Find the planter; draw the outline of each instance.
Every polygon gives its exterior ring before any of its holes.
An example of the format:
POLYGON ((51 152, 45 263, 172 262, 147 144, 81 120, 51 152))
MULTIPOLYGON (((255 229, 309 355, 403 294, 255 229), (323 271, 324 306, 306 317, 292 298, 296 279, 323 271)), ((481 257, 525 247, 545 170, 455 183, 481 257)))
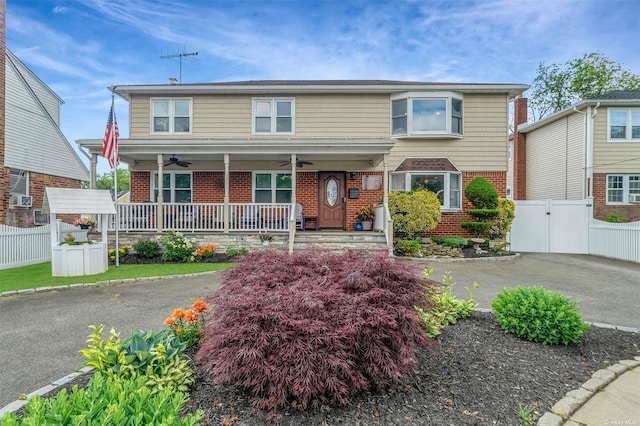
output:
POLYGON ((373 228, 373 221, 363 221, 361 222, 362 226, 362 230, 365 231, 371 231, 373 228))
POLYGON ((264 240, 263 242, 262 240, 262 245, 265 246, 269 246, 269 242, 268 240, 264 240))
POLYGON ((357 231, 362 231, 363 229, 362 223, 360 222, 356 222, 354 225, 354 229, 357 231))
POLYGON ((81 224, 80 227, 83 230, 88 230, 90 227, 90 225, 81 224))
POLYGON ((107 248, 105 243, 101 243, 73 245, 61 245, 52 247, 52 276, 73 276, 92 275, 106 272, 108 267, 107 256, 107 248))

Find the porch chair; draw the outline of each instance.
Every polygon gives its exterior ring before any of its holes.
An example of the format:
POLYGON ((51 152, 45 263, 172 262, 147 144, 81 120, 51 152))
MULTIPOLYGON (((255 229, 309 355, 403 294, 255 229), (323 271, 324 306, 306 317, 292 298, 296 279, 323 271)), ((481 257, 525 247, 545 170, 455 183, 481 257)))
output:
POLYGON ((299 227, 300 229, 304 231, 305 229, 305 222, 303 214, 303 206, 299 203, 297 203, 295 207, 295 211, 296 229, 299 227))

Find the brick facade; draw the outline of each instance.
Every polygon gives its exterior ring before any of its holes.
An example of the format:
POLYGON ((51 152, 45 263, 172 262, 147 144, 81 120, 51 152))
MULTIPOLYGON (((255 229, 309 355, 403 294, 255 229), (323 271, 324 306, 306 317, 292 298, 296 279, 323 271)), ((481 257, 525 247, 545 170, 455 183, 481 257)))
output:
POLYGON ((605 217, 610 214, 615 214, 620 216, 623 220, 630 221, 640 221, 640 204, 630 205, 632 204, 620 205, 606 205, 606 174, 600 173, 594 173, 593 178, 593 213, 595 219, 604 220, 605 217))
POLYGON ((517 97, 514 102, 514 122, 513 145, 512 159, 513 163, 513 200, 526 200, 526 134, 518 133, 518 125, 527 123, 528 118, 527 99, 522 97, 517 97))

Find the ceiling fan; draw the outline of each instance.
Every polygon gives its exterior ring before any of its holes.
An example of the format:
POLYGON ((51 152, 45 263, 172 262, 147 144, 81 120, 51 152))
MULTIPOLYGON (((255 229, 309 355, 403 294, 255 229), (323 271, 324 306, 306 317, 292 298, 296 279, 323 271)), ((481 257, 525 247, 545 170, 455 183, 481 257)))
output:
MULTIPOLYGON (((303 168, 304 165, 313 165, 313 163, 311 162, 301 160, 297 160, 296 163, 296 167, 299 168, 303 168)), ((289 160, 280 163, 280 166, 284 166, 292 164, 291 163, 291 161, 289 160)))
POLYGON ((174 164, 181 167, 188 167, 191 163, 186 161, 182 161, 178 159, 175 155, 172 155, 169 159, 164 165, 165 167, 167 166, 174 165, 174 164))

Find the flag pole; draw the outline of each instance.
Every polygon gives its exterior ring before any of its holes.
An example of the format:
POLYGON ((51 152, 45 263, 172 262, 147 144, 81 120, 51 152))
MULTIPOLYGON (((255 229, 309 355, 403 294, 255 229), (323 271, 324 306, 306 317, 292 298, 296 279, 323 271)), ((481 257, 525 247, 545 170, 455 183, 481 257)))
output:
MULTIPOLYGON (((114 175, 114 198, 116 214, 115 219, 115 267, 119 268, 119 215, 118 202, 117 169, 118 164, 117 160, 119 155, 118 154, 117 141, 115 147, 112 151, 112 162, 113 166, 112 170, 114 175)), ((112 128, 110 137, 114 143, 116 137, 115 123, 117 122, 115 113, 114 102, 115 95, 112 90, 112 105, 111 107, 113 116, 112 119, 112 128)))

